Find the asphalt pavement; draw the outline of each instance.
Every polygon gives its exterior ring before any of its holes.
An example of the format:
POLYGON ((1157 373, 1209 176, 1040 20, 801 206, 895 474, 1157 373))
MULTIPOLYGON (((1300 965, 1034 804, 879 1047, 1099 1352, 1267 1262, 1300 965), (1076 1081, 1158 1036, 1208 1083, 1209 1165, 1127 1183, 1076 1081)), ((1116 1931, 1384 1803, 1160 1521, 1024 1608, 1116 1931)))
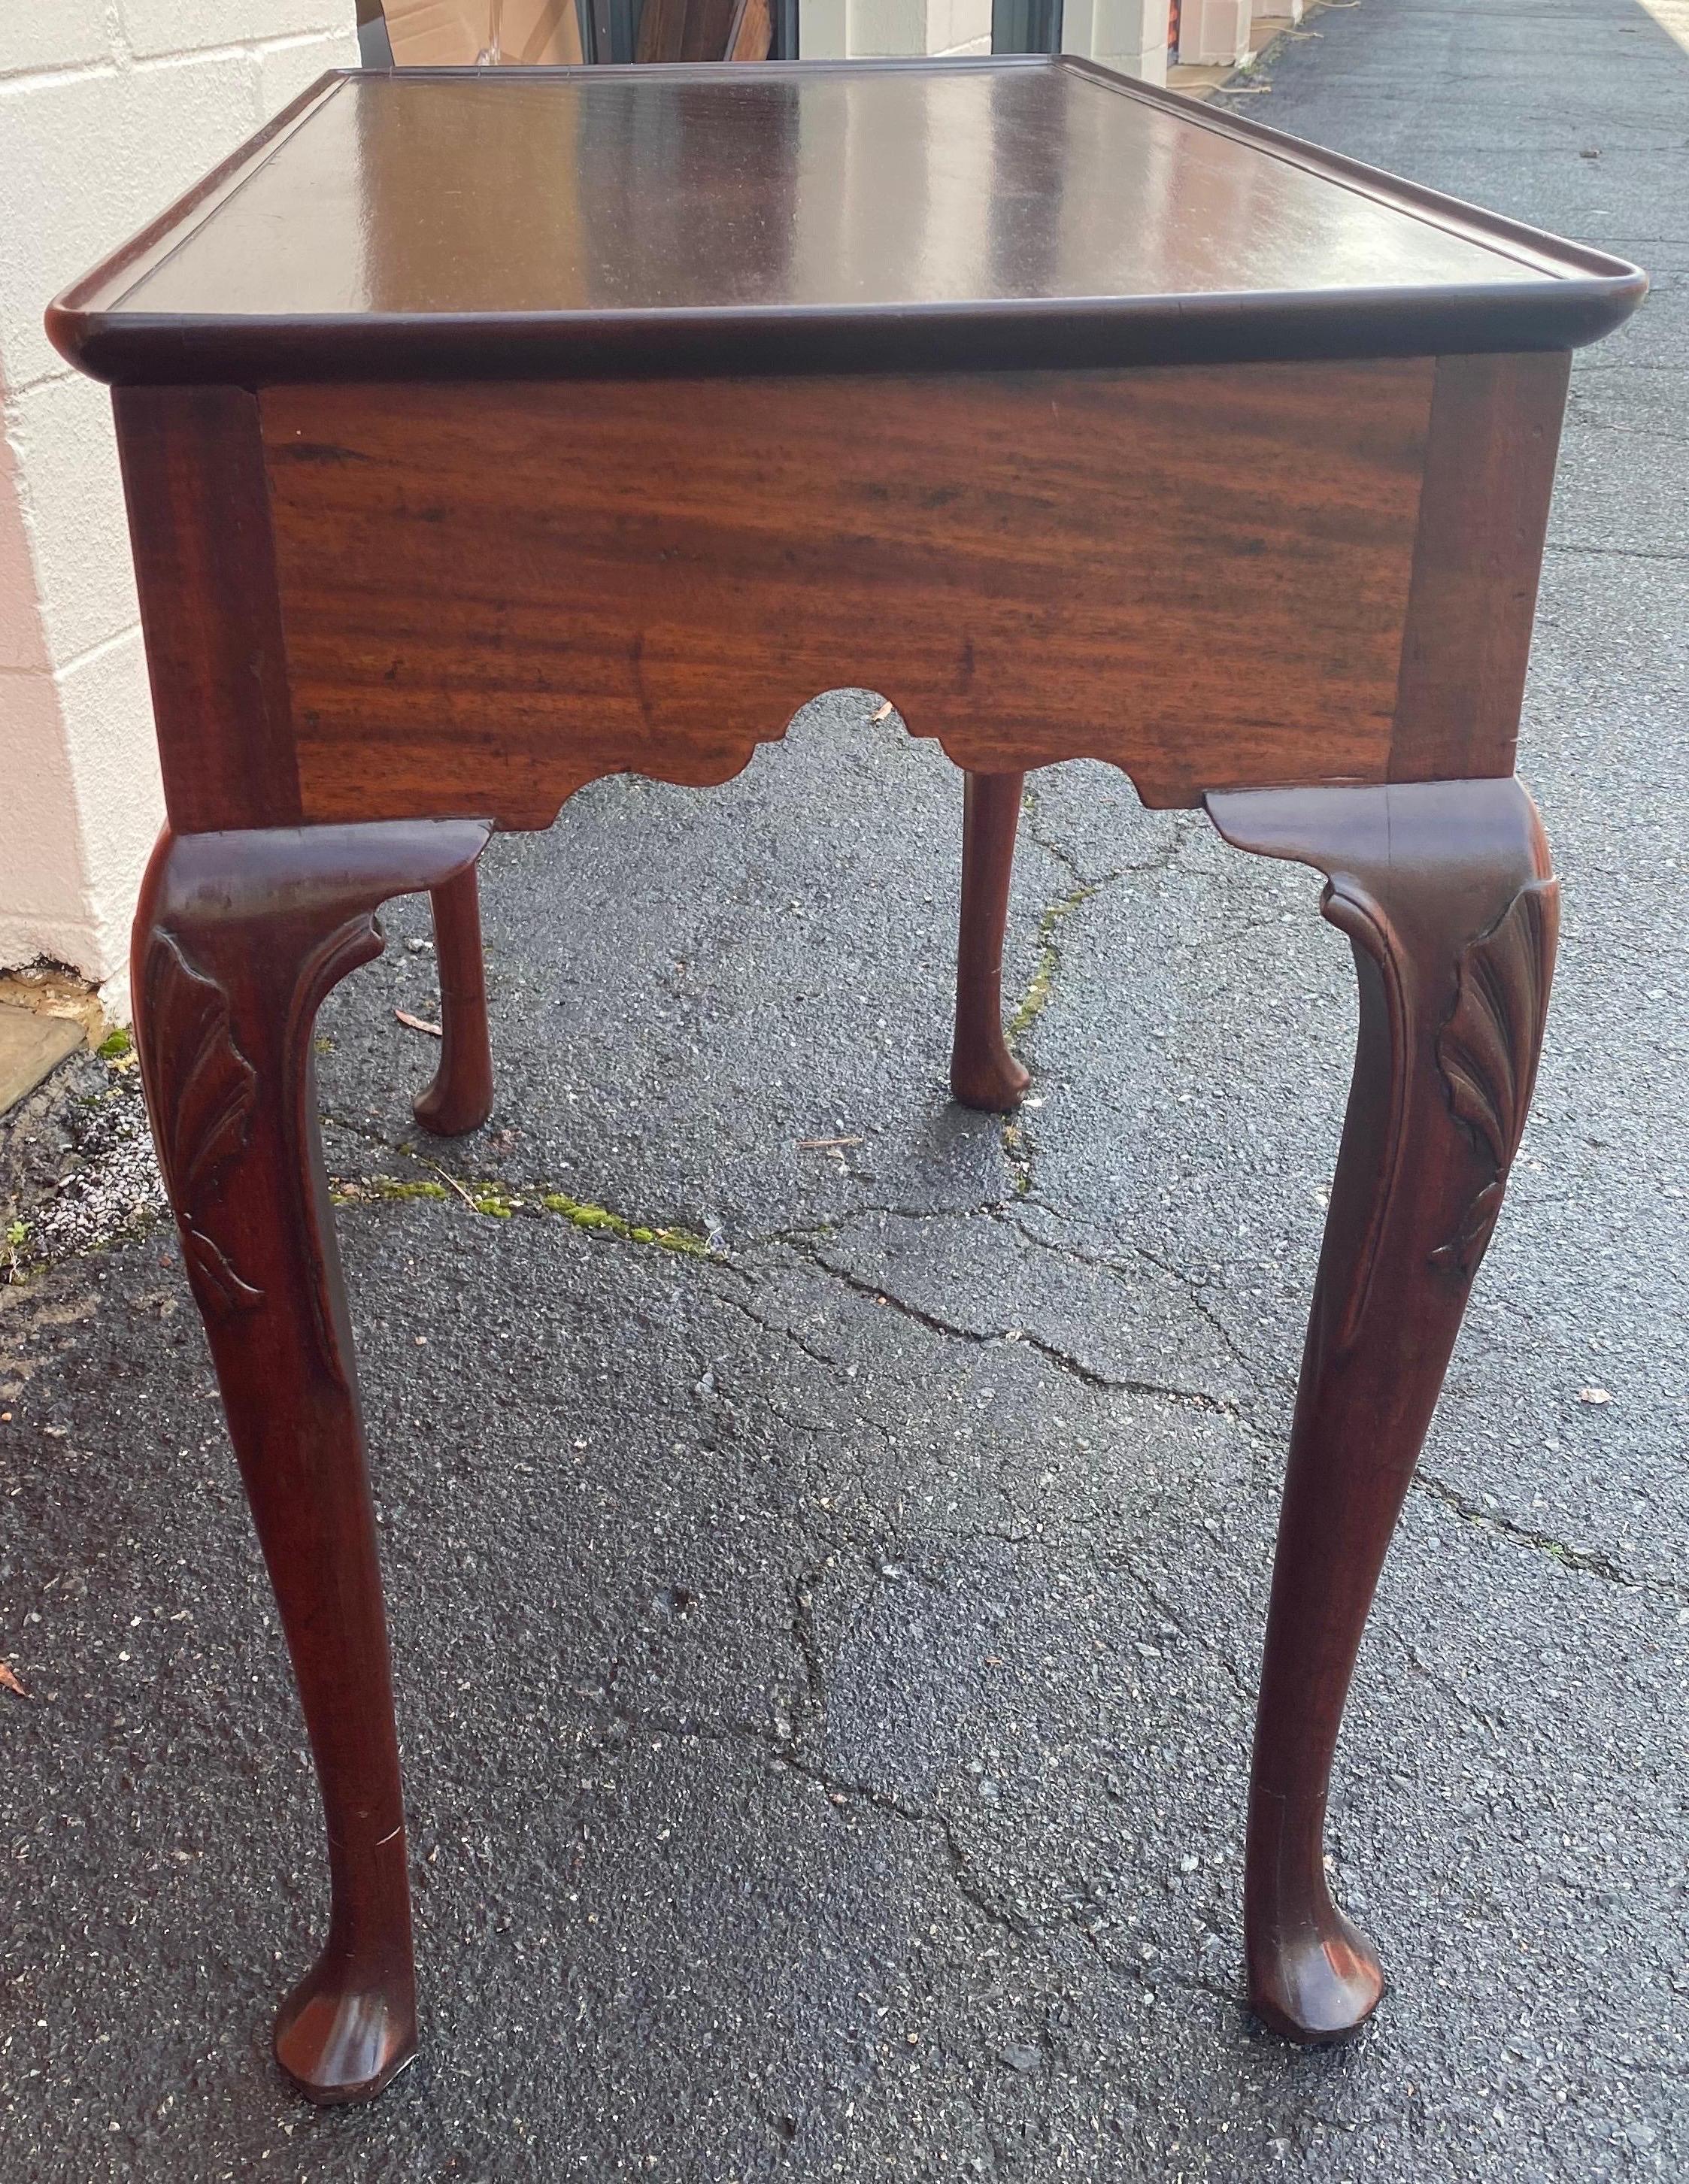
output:
POLYGON ((959 778, 866 691, 832 693, 719 792, 607 781, 577 794, 549 835, 496 840, 482 866, 499 1094, 487 1130, 442 1146, 410 1120, 432 1044, 395 1019, 438 1006, 424 905, 394 905, 387 952, 324 1009, 321 1080, 383 1529, 418 1912, 424 2051, 373 2109, 321 2114, 287 2092, 267 2053, 270 2010, 322 1929, 321 1819, 279 1636, 126 1067, 86 1057, 61 1071, 3 1132, 14 1283, 0 1300, 0 1651, 28 1696, 0 1690, 0 2179, 402 2180, 1123 2179, 1574 2184, 1689 2172, 1689 1931, 1686 1931, 1686 1045, 1689 1045, 1689 55, 1636 0, 1373 0, 1323 11, 1237 105, 1254 116, 1642 260, 1656 289, 1632 324, 1576 363, 1521 744, 1565 886, 1565 935, 1536 1109, 1374 1613, 1341 1751, 1331 1841, 1340 1894, 1381 1945, 1392 1986, 1373 2025, 1341 2051, 1296 2052, 1253 2027, 1240 1999, 1239 1847, 1252 1692, 1294 1373, 1353 1039, 1352 972, 1309 872, 1230 853, 1198 815, 1145 814, 1119 776, 1077 765, 1036 777, 1017 866, 1007 975, 1034 1094, 1017 1126, 956 1110, 945 1096, 960 816, 959 778))

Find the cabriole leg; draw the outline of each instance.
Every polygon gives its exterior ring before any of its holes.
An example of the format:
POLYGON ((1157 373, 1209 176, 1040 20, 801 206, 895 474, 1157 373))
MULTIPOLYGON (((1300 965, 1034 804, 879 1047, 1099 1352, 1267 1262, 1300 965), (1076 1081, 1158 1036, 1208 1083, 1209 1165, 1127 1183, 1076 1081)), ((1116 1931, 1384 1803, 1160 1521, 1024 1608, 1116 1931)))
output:
POLYGON ((989 1112, 1010 1112, 1018 1106, 1029 1082, 1028 1073, 1010 1052, 1004 1036, 1001 1008, 1001 963, 1014 850, 1024 782, 1023 773, 984 774, 965 773, 963 844, 956 1017, 950 1077, 951 1091, 959 1102, 989 1112))
POLYGON ((1311 864, 1328 874, 1323 914, 1351 937, 1361 987, 1358 1050, 1310 1318, 1290 1445, 1263 1669, 1248 1825, 1246 1920, 1251 2001, 1265 2023, 1297 2040, 1329 2042, 1354 2031, 1376 2005, 1384 1980, 1374 1948, 1332 1903, 1323 1862, 1327 1787, 1346 1696, 1374 1585, 1435 1407, 1476 1268, 1488 1241, 1525 1118, 1540 1052, 1557 932, 1557 890, 1535 808, 1515 781, 1215 794, 1207 805, 1222 835, 1239 847, 1311 864))
POLYGON ((149 866, 134 928, 133 982, 140 1061, 159 1156, 297 1678, 326 1809, 332 1896, 329 1935, 321 1956, 282 2005, 275 2031, 277 2060, 304 2091, 319 2102, 353 2101, 377 2092, 415 2052, 415 2023, 406 1858, 385 1622, 349 1332, 321 1155, 314 1093, 311 1028, 321 999, 343 975, 381 951, 374 909, 390 894, 445 885, 471 865, 489 830, 482 822, 438 822, 163 837, 149 866))
POLYGON ((435 1134, 460 1135, 478 1128, 488 1120, 493 1100, 493 1081, 477 872, 472 866, 432 891, 432 902, 441 1003, 442 1049, 438 1067, 431 1084, 413 1104, 416 1120, 435 1134))

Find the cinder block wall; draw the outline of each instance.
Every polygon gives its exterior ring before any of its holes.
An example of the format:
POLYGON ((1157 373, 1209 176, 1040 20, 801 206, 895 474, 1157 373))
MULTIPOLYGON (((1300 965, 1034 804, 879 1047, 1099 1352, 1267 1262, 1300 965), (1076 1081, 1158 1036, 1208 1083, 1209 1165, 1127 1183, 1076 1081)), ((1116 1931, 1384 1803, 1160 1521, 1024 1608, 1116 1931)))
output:
MULTIPOLYGON (((1190 64, 1232 65, 1249 51, 1252 12, 1251 0, 1184 0, 1179 23, 1179 60, 1190 64)), ((1300 12, 1291 0, 1282 0, 1282 5, 1262 8, 1262 14, 1286 16, 1300 12)))
POLYGON ((326 67, 357 64, 354 0, 5 0, 0 15, 0 969, 49 957, 98 982, 109 1015, 126 1015, 126 932, 140 874, 162 816, 145 671, 106 390, 72 372, 47 344, 41 322, 49 297, 147 221, 326 67))

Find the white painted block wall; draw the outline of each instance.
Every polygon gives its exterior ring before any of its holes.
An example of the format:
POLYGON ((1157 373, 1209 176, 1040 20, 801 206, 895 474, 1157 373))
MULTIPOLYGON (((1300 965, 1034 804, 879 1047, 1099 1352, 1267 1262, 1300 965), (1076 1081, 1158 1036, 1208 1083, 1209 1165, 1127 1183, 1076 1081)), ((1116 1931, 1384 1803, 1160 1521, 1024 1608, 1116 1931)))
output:
POLYGON ((357 64, 354 0, 0 0, 0 969, 50 958, 97 982, 109 1016, 126 1017, 126 933, 140 876, 162 816, 145 671, 107 391, 73 372, 47 345, 41 323, 49 298, 153 217, 326 68, 357 64))
MULTIPOLYGON (((1183 64, 1231 65, 1243 58, 1249 51, 1253 8, 1251 0, 1185 0, 1180 14, 1179 58, 1183 64)), ((1288 16, 1292 11, 1292 0, 1284 0, 1283 13, 1288 16)))
POLYGON ((1090 58, 1119 72, 1162 86, 1168 79, 1168 9, 1164 0, 1064 0, 1062 49, 1067 53, 1090 58))

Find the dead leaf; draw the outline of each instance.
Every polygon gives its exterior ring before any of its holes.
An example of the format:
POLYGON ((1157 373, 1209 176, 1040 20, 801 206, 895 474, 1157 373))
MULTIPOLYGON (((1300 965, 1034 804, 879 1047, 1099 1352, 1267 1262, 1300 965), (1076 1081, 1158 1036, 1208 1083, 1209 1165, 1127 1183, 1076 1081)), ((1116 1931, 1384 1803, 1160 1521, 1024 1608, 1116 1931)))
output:
POLYGON ((421 1018, 401 1009, 395 1008, 393 1012, 396 1019, 402 1024, 418 1032, 437 1038, 443 1037, 442 1027, 421 1018))
POLYGON ((861 1146, 864 1142, 862 1136, 847 1136, 798 1141, 798 1150, 833 1150, 843 1148, 861 1146))
POLYGON ((11 1691, 22 1698, 30 1695, 9 1667, 3 1660, 0 1660, 0 1687, 11 1691))
POLYGON ((879 708, 871 717, 872 722, 876 723, 883 722, 893 714, 894 707, 889 700, 882 703, 879 708))

